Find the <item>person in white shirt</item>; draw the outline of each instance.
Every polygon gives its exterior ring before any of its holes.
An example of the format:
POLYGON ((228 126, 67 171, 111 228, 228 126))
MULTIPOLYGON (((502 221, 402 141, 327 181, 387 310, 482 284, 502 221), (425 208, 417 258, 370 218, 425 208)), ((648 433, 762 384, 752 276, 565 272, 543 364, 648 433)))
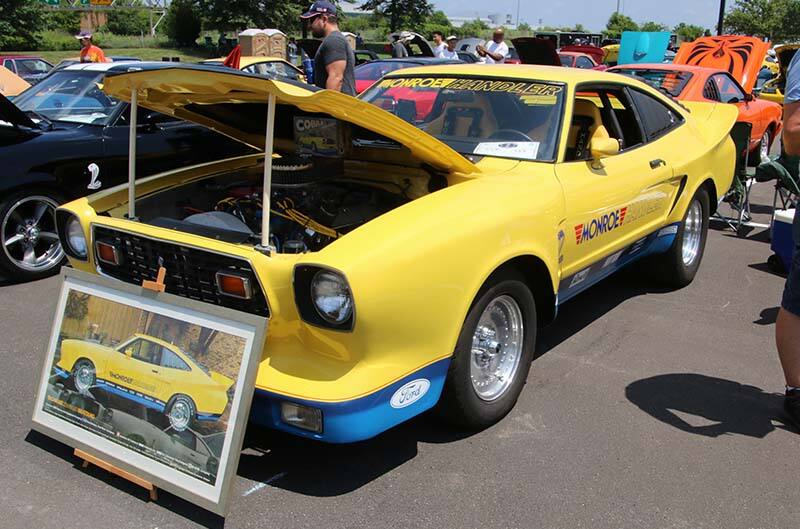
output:
POLYGON ((504 41, 504 31, 502 27, 494 29, 492 41, 486 44, 486 46, 480 45, 476 47, 477 52, 483 59, 486 64, 497 64, 504 63, 509 53, 508 45, 504 41))
POLYGON ((442 54, 447 47, 444 41, 444 36, 442 32, 438 31, 434 31, 432 35, 434 44, 433 51, 435 57, 442 57, 442 54))
POLYGON ((459 59, 458 55, 455 49, 455 47, 458 41, 457 37, 453 35, 447 37, 446 42, 446 46, 439 57, 449 59, 459 59))

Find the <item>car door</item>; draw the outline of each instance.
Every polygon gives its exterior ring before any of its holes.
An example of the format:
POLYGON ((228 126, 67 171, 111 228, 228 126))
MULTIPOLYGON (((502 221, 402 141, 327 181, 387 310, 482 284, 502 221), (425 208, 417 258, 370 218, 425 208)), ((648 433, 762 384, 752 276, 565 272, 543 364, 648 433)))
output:
POLYGON ((588 57, 578 56, 576 59, 576 67, 582 69, 592 69, 595 65, 588 57))
POLYGON ((679 115, 661 116, 674 122, 661 123, 661 131, 651 120, 649 133, 643 122, 644 112, 632 100, 641 93, 634 94, 620 86, 582 86, 576 93, 565 161, 557 166, 557 174, 565 194, 565 211, 562 280, 559 290, 559 300, 567 299, 644 250, 647 237, 663 226, 672 200, 677 193, 679 181, 674 178, 668 147, 673 146, 661 138, 678 124, 679 115), (571 150, 581 147, 581 137, 594 134, 599 126, 604 127, 610 137, 620 140, 621 152, 598 160, 591 159, 587 140, 583 156, 571 150), (582 127, 588 117, 592 123, 588 131, 582 127))
POLYGON ((122 374, 130 379, 127 386, 141 393, 141 395, 134 394, 136 400, 143 399, 148 402, 153 402, 153 398, 161 391, 163 383, 160 377, 161 367, 161 345, 143 338, 139 338, 124 349, 128 361, 124 362, 125 369, 122 374))

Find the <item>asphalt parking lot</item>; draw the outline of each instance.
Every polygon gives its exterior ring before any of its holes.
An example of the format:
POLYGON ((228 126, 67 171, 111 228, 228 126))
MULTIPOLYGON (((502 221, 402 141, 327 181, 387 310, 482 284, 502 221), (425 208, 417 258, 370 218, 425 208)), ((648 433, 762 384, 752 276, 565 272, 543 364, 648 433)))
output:
MULTIPOLYGON (((639 268, 627 269, 562 306, 558 321, 539 335, 538 352, 521 398, 510 415, 493 427, 473 435, 448 430, 430 416, 423 416, 370 441, 348 446, 320 445, 249 429, 233 490, 230 515, 225 521, 163 491, 156 502, 148 501, 146 492, 98 469, 83 470, 69 448, 29 429, 34 393, 49 334, 59 282, 57 277, 33 283, 0 285, 0 398, 2 402, 0 438, 0 528, 60 528, 313 527, 384 527, 743 528, 787 528, 798 520, 795 462, 800 436, 780 423, 782 377, 774 345, 774 322, 784 279, 766 268, 769 246, 765 229, 755 229, 742 238, 714 223, 699 274, 691 286, 675 292, 656 287, 639 268)), ((756 220, 767 222, 765 205, 772 202, 771 186, 761 183, 754 192, 756 220)))

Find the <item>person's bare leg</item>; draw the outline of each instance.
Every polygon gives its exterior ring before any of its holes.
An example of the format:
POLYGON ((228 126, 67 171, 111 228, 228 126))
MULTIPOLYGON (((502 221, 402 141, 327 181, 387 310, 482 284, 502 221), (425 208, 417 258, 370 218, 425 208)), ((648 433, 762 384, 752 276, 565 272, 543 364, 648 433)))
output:
POLYGON ((800 317, 782 308, 781 308, 778 315, 776 323, 776 343, 787 386, 800 387, 800 317))

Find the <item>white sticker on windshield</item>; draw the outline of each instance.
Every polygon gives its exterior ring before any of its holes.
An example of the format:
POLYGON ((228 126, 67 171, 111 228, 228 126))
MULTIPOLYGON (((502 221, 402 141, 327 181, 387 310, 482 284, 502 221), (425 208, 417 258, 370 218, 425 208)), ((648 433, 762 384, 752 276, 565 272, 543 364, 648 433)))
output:
POLYGON ((539 142, 526 142, 501 141, 497 142, 483 142, 478 144, 472 152, 477 155, 510 157, 524 159, 535 160, 538 154, 539 142))

